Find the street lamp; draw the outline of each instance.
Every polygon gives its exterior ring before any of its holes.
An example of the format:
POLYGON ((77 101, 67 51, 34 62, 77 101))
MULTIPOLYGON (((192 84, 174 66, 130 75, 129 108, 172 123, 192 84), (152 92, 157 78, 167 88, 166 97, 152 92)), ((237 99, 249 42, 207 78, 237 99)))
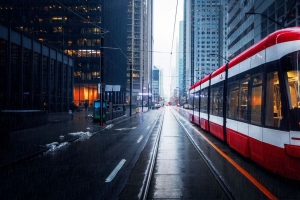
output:
POLYGON ((230 62, 229 60, 218 54, 210 54, 207 56, 218 56, 224 59, 227 63, 230 62))
POLYGON ((181 91, 180 87, 177 87, 175 88, 179 90, 175 92, 177 93, 176 96, 178 98, 178 102, 175 102, 180 105, 181 99, 181 91))
POLYGON ((149 96, 150 84, 148 82, 148 112, 150 107, 149 100, 149 96))
POLYGON ((248 12, 244 13, 247 15, 252 14, 258 14, 267 18, 273 22, 277 24, 283 28, 287 28, 284 25, 285 21, 286 21, 288 16, 289 16, 296 5, 298 1, 299 0, 294 0, 293 4, 290 9, 286 14, 285 17, 282 18, 282 22, 280 23, 269 17, 264 14, 260 13, 252 12, 248 12))
POLYGON ((144 91, 146 88, 144 85, 144 79, 143 77, 142 86, 142 99, 141 97, 142 103, 142 113, 143 111, 143 106, 144 108, 143 104, 144 100, 143 101, 144 91))
POLYGON ((133 79, 132 72, 133 74, 132 66, 132 62, 130 65, 130 118, 132 115, 132 77, 133 79))
POLYGON ((283 24, 285 20, 282 21, 282 23, 280 23, 262 13, 251 12, 247 12, 244 14, 248 15, 252 15, 257 14, 262 16, 277 24, 283 28, 286 28, 283 24))

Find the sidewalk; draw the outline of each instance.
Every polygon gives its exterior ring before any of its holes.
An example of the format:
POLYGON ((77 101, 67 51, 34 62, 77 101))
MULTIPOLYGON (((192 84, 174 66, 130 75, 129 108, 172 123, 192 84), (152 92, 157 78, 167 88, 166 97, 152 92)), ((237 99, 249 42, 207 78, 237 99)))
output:
MULTIPOLYGON (((58 113, 49 113, 48 116, 48 123, 50 124, 54 124, 68 121, 72 120, 71 115, 67 112, 62 112, 58 113)), ((85 117, 89 114, 93 114, 93 112, 91 111, 81 111, 79 112, 75 112, 74 115, 74 120, 80 120, 85 119, 85 117)))
MULTIPOLYGON (((72 143, 84 135, 89 137, 95 133, 105 128, 98 123, 89 122, 85 119, 88 114, 93 114, 93 112, 84 110, 79 112, 74 112, 73 120, 68 112, 54 113, 48 113, 48 124, 46 125, 24 130, 9 133, 8 138, 0 139, 0 171, 25 161, 29 160, 43 154, 48 151, 54 148, 59 148, 72 143), (81 135, 75 134, 80 133, 81 135)), ((127 109, 126 114, 118 118, 106 122, 106 126, 113 124, 119 123, 130 118, 129 109, 127 109)), ((135 113, 130 116, 135 118, 135 113)))

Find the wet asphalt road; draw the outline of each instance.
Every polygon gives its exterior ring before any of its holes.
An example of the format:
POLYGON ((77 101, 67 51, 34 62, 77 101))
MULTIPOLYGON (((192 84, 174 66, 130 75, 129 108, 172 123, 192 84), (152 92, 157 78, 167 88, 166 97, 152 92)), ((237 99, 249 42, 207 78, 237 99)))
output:
POLYGON ((167 109, 164 117, 164 121, 158 150, 157 159, 151 184, 148 196, 149 199, 163 199, 167 198, 176 199, 228 199, 224 192, 208 168, 199 154, 196 150, 171 112, 167 109))
POLYGON ((1 179, 0 182, 0 199, 98 199, 117 199, 118 195, 121 191, 149 136, 151 129, 161 110, 157 110, 143 114, 144 115, 128 120, 124 123, 110 128, 96 134, 91 137, 56 150, 7 170, 0 172, 1 179), (112 179, 110 175, 119 163, 126 160, 119 172, 112 179), (112 180, 107 181, 108 177, 112 180), (147 116, 147 120, 143 119, 147 116))
MULTIPOLYGON (((153 144, 158 134, 155 130, 158 124, 162 120, 161 138, 158 146, 157 157, 147 198, 152 199, 230 199, 205 162, 210 163, 219 176, 221 181, 231 194, 234 199, 270 199, 260 189, 219 153, 201 136, 198 128, 179 115, 175 108, 167 107, 165 108, 144 113, 125 122, 97 133, 90 137, 84 138, 77 142, 70 144, 29 161, 0 172, 0 199, 138 199, 144 184, 146 169, 153 151, 153 144), (175 118, 180 121, 188 135, 184 131, 175 118), (190 141, 189 136, 194 140, 194 144, 190 141), (164 118, 160 117, 164 112, 164 118)), ((245 159, 227 146, 209 134, 202 131, 203 135, 230 157, 240 166, 248 172, 272 194, 279 199, 300 199, 300 183, 282 178, 267 171, 249 160, 245 159)), ((81 129, 86 131, 87 126, 92 130, 93 126, 88 123, 81 129)))

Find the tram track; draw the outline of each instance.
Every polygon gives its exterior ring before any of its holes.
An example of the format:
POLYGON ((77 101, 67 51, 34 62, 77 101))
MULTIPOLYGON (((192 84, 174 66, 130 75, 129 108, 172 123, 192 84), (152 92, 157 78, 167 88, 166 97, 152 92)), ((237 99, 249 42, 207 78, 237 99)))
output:
POLYGON ((174 112, 173 110, 171 111, 173 115, 182 128, 186 135, 189 139, 201 157, 210 171, 221 187, 228 198, 229 199, 234 200, 236 199, 229 188, 228 188, 226 184, 218 173, 217 171, 212 164, 211 165, 209 160, 191 136, 188 131, 181 122, 175 114, 172 112, 174 112))
POLYGON ((157 134, 154 145, 152 154, 149 165, 147 166, 147 170, 145 180, 145 184, 143 184, 141 192, 142 193, 137 196, 141 197, 139 198, 144 200, 147 199, 148 193, 150 186, 152 176, 156 161, 157 154, 159 145, 160 138, 162 130, 164 116, 165 110, 164 110, 160 117, 162 118, 160 119, 156 129, 157 133, 157 134))
MULTIPOLYGON (((143 199, 144 200, 150 198, 149 195, 149 191, 151 186, 151 182, 153 178, 154 174, 155 166, 157 162, 157 156, 160 146, 160 142, 164 121, 165 110, 160 121, 161 121, 158 128, 157 129, 158 132, 156 138, 150 161, 150 163, 148 166, 145 180, 143 186, 142 191, 140 196, 139 194, 139 199, 143 199)), ((176 121, 180 126, 185 134, 204 162, 211 173, 218 183, 220 187, 223 191, 227 199, 234 200, 236 199, 230 190, 220 176, 217 171, 210 163, 209 159, 207 158, 199 147, 190 135, 188 131, 172 111, 172 114, 176 120, 176 121)))

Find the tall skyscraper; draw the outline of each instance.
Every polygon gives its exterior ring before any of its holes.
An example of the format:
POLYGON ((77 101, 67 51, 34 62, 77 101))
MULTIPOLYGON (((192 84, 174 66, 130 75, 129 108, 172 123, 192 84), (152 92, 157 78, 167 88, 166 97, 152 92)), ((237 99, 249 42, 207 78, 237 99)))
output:
POLYGON ((179 26, 179 45, 177 57, 178 61, 178 79, 177 77, 178 82, 176 86, 178 91, 178 96, 177 96, 179 99, 181 103, 182 101, 183 95, 184 89, 183 91, 184 85, 184 80, 185 80, 182 75, 184 74, 184 63, 183 59, 184 51, 183 49, 184 45, 184 32, 183 25, 184 25, 183 21, 180 21, 179 26))
MULTIPOLYGON (((139 94, 144 92, 145 87, 151 85, 151 78, 152 54, 152 14, 153 4, 152 0, 128 0, 127 30, 127 55, 128 59, 127 66, 127 91, 131 90, 130 89, 130 84, 132 84, 132 103, 136 105, 139 94)), ((129 94, 127 99, 129 102, 129 94)))
POLYGON ((102 8, 101 1, 74 1, 64 0, 54 1, 13 0, 11 1, 1 2, 0 5, 2 8, 0 12, 1 18, 1 22, 10 27, 15 28, 34 38, 47 43, 63 51, 74 58, 74 100, 78 105, 82 104, 86 100, 91 101, 98 98, 97 87, 99 83, 102 39, 107 31, 101 28, 101 10, 102 8))
POLYGON ((39 40, 47 43, 63 51, 74 58, 74 99, 76 103, 80 105, 87 100, 92 103, 94 99, 99 98, 98 89, 99 82, 109 85, 121 85, 121 92, 116 103, 124 103, 126 95, 130 88, 130 69, 132 65, 133 87, 135 96, 143 90, 142 85, 150 85, 152 59, 151 55, 152 43, 152 0, 129 0, 119 1, 115 0, 109 1, 77 0, 79 1, 61 0, 42 1, 28 0, 11 0, 13 1, 0 2, 0 21, 9 27, 15 28, 32 37, 38 38, 39 40))
POLYGON ((101 9, 102 17, 102 22, 101 27, 108 31, 102 39, 102 45, 101 50, 102 54, 101 58, 104 70, 103 83, 107 85, 121 85, 121 92, 110 92, 110 95, 106 95, 104 99, 109 99, 114 103, 118 104, 122 104, 126 102, 126 97, 127 63, 128 59, 126 54, 127 50, 127 7, 128 3, 126 0, 122 1, 116 0, 112 0, 108 1, 102 1, 102 11, 101 9), (118 95, 115 98, 114 95, 118 95))
POLYGON ((186 0, 184 10, 184 68, 183 73, 185 80, 184 79, 185 84, 183 87, 186 93, 188 94, 189 87, 204 77, 208 75, 220 66, 220 61, 226 52, 225 47, 220 43, 220 39, 224 39, 223 33, 226 32, 225 26, 226 20, 219 20, 224 17, 220 15, 225 12, 226 7, 224 1, 210 0, 186 0))

